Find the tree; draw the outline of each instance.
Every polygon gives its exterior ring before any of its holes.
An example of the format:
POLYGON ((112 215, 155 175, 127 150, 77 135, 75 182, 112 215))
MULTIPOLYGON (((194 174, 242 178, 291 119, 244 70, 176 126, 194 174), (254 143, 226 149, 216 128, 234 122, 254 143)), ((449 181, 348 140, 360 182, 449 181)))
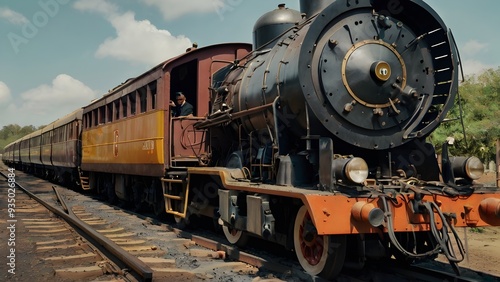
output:
POLYGON ((19 125, 15 124, 9 124, 11 125, 3 126, 2 130, 0 130, 0 139, 6 139, 11 136, 18 135, 21 128, 19 125))
MULTIPOLYGON (((460 100, 463 110, 463 120, 466 136, 465 138, 463 134, 462 125, 460 120, 456 120, 444 123, 431 135, 431 140, 435 145, 442 144, 448 136, 454 137, 456 141, 450 152, 455 155, 474 155, 480 158, 484 163, 495 159, 495 142, 500 136, 500 120, 498 116, 500 112, 500 68, 496 70, 490 69, 479 75, 469 77, 459 86, 460 100)), ((451 119, 459 117, 460 113, 457 101, 448 115, 451 119)))
POLYGON ((4 149, 5 146, 14 141, 22 137, 35 131, 36 129, 34 126, 30 125, 22 127, 16 124, 9 124, 11 125, 3 126, 3 127, 0 131, 0 153, 3 153, 4 149))
POLYGON ((36 129, 36 127, 32 125, 27 125, 29 126, 25 126, 21 128, 20 133, 20 134, 24 136, 25 135, 29 134, 35 131, 36 129))

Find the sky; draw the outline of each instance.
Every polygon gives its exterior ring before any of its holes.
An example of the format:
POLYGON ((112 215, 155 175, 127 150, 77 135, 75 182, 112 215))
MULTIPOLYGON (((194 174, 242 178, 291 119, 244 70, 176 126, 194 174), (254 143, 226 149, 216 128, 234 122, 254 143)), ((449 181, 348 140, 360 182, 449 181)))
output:
MULTIPOLYGON (((299 10, 299 0, 31 0, 24 1, 0 0, 0 128, 8 124, 31 125, 37 126, 45 125, 90 102, 131 77, 135 77, 168 58, 182 53, 196 41, 200 47, 225 42, 251 42, 254 23, 263 14, 276 8, 278 4, 285 3, 290 8, 299 10)), ((500 25, 500 0, 425 0, 441 17, 447 26, 452 30, 458 46, 466 75, 476 75, 488 68, 497 69, 500 65, 500 38, 495 31, 500 25)))

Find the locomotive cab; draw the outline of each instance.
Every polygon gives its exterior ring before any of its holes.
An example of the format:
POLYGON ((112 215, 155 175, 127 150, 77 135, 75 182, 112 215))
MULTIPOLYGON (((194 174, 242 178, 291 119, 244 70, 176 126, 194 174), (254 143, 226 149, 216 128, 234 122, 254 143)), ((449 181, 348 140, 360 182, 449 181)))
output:
POLYGON ((172 106, 168 115, 169 120, 168 124, 169 142, 166 146, 170 149, 167 158, 166 169, 171 168, 193 166, 204 166, 208 164, 210 151, 206 142, 208 134, 206 129, 198 129, 193 126, 206 119, 209 113, 213 75, 217 70, 226 66, 245 55, 250 49, 249 44, 222 44, 213 46, 191 50, 180 56, 175 60, 168 61, 163 67, 165 74, 165 92, 169 94, 170 99, 164 102, 167 108, 170 101, 175 101, 177 92, 182 92, 186 98, 186 102, 190 103, 193 107, 193 116, 183 116, 177 117, 173 115, 173 110, 172 106), (237 49, 231 52, 233 48, 237 49))

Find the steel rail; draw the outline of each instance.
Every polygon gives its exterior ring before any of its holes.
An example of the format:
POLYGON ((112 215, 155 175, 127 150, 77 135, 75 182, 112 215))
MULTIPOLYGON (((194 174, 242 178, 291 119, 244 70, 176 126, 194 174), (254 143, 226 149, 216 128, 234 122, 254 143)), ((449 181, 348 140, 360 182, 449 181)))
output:
MULTIPOLYGON (((58 208, 52 206, 16 182, 15 185, 25 192, 29 197, 35 200, 52 212, 63 219, 70 224, 77 227, 94 240, 103 248, 114 256, 128 267, 133 270, 145 281, 153 281, 153 270, 147 265, 136 257, 130 254, 108 238, 98 232, 89 225, 78 218, 73 212, 71 208, 68 209, 69 214, 58 208)), ((63 206, 67 206, 62 198, 59 197, 59 193, 56 191, 56 195, 63 206)), ((8 177, 0 170, 0 174, 7 179, 8 177)), ((54 192, 58 189, 53 186, 54 192)))
POLYGON ((229 245, 220 241, 215 240, 203 237, 181 229, 176 228, 168 224, 162 222, 155 218, 118 207, 114 207, 122 211, 152 223, 156 225, 165 227, 168 231, 173 232, 180 238, 183 238, 191 240, 196 244, 202 247, 216 251, 222 251, 226 253, 227 258, 245 263, 260 269, 262 268, 272 272, 281 273, 287 273, 304 281, 328 282, 319 276, 313 276, 298 268, 288 265, 284 265, 278 262, 271 261, 245 251, 240 250, 238 247, 229 245))
POLYGON ((56 188, 56 186, 52 186, 53 191, 55 192, 56 196, 62 207, 65 212, 68 213, 69 211, 65 202, 62 197, 59 193, 59 192, 56 188))

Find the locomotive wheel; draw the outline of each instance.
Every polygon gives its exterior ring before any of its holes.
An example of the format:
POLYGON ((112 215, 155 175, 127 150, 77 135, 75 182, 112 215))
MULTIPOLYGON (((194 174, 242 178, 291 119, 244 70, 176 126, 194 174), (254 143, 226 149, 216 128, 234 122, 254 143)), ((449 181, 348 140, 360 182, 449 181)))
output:
POLYGON ((299 210, 295 219, 294 232, 294 246, 297 257, 302 267, 309 273, 313 275, 318 275, 326 279, 333 279, 339 274, 342 269, 346 255, 346 235, 318 235, 315 227, 310 216, 306 206, 302 206, 299 210))
POLYGON ((229 227, 224 225, 225 226, 222 226, 223 231, 226 238, 230 243, 239 247, 243 247, 247 244, 248 240, 248 235, 243 231, 232 228, 229 227))

